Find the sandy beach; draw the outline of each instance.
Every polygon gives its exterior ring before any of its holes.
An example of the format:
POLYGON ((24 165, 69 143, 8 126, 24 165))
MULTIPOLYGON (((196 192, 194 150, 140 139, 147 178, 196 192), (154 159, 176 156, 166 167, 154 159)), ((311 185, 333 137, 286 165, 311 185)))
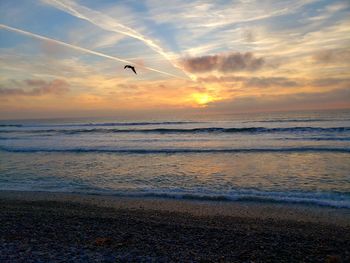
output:
POLYGON ((39 192, 21 192, 1 191, 0 196, 0 221, 0 262, 7 262, 350 262, 350 211, 346 209, 337 209, 296 205, 258 204, 251 202, 205 202, 182 200, 150 199, 39 192))

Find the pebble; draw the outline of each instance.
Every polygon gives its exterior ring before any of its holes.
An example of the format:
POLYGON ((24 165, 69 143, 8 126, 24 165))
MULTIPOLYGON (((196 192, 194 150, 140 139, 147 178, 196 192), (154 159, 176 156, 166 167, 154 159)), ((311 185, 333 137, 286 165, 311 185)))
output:
POLYGON ((57 208, 54 203, 36 205, 36 209, 29 208, 19 203, 11 205, 0 200, 0 222, 7 222, 0 225, 0 263, 35 262, 176 262, 317 262, 335 263, 350 262, 350 228, 332 225, 273 220, 260 221, 248 219, 223 217, 196 217, 178 213, 155 212, 143 210, 107 212, 102 208, 78 206, 71 205, 66 207, 62 204, 57 208))

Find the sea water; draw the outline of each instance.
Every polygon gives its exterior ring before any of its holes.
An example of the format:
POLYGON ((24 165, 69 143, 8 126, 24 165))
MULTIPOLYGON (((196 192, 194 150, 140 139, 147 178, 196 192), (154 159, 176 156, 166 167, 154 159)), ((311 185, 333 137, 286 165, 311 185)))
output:
POLYGON ((182 119, 152 120, 91 119, 31 120, 0 121, 0 190, 13 190, 87 193, 91 194, 208 200, 303 203, 307 204, 350 208, 350 111, 330 111, 326 112, 301 112, 242 115, 229 115, 182 119))

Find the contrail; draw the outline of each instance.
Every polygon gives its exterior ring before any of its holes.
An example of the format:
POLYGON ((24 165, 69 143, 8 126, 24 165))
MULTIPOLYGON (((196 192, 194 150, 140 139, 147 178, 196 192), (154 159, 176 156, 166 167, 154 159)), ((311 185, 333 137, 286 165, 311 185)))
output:
POLYGON ((0 24, 0 28, 10 31, 14 32, 34 38, 42 40, 47 41, 53 42, 62 46, 68 47, 86 53, 91 54, 105 58, 111 59, 116 61, 125 63, 130 64, 132 64, 145 69, 177 78, 181 79, 185 79, 184 78, 173 74, 162 71, 149 67, 144 66, 130 61, 113 56, 108 55, 103 53, 91 50, 81 47, 67 43, 54 39, 49 38, 44 36, 33 33, 9 26, 8 26, 4 24, 0 24))
POLYGON ((42 0, 46 3, 74 16, 87 21, 105 30, 113 32, 120 33, 133 38, 140 40, 166 59, 168 61, 175 67, 181 70, 185 75, 193 80, 195 76, 186 71, 178 64, 158 45, 151 39, 150 39, 131 28, 119 23, 113 18, 99 12, 77 4, 74 2, 51 0, 42 0))
POLYGON ((54 43, 67 47, 87 53, 114 60, 117 61, 125 63, 133 64, 138 66, 149 70, 152 71, 170 76, 178 78, 183 79, 183 78, 173 74, 162 71, 149 67, 144 66, 130 61, 113 56, 108 55, 103 53, 91 50, 81 47, 77 46, 57 40, 53 39, 40 35, 26 31, 16 28, 2 24, 0 24, 0 28, 2 28, 6 30, 19 33, 24 35, 42 40, 54 42, 54 43))

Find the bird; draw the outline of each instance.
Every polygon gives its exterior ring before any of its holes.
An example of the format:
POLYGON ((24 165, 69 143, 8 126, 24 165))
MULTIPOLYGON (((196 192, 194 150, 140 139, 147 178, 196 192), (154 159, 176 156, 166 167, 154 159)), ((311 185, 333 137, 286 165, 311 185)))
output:
POLYGON ((124 69, 129 68, 136 74, 137 74, 134 66, 129 65, 125 65, 124 68, 124 69))

